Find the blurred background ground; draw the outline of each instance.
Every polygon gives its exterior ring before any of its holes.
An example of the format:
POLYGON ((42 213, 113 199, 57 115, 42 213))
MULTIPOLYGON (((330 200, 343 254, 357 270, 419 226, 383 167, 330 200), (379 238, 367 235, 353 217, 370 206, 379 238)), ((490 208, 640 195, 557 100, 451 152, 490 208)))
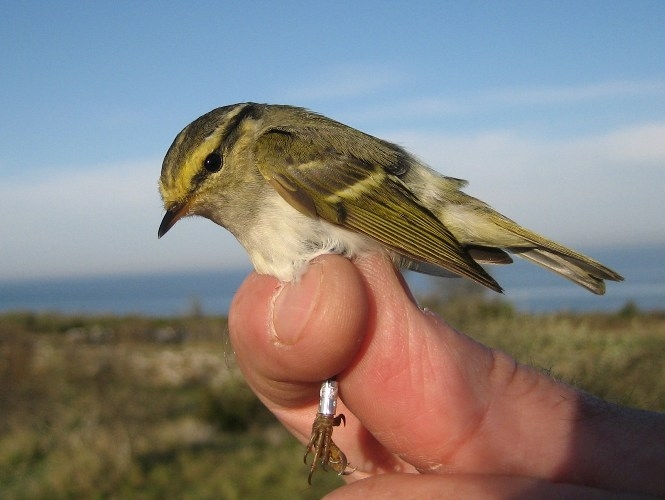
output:
MULTIPOLYGON (((316 474, 311 487, 307 485, 302 445, 288 434, 250 392, 239 373, 227 341, 225 317, 207 317, 195 310, 180 318, 77 316, 51 314, 7 313, 0 316, 0 495, 4 498, 230 498, 317 498, 343 483, 335 474, 316 474)), ((507 351, 521 361, 537 366, 601 397, 625 405, 665 412, 665 312, 641 312, 632 302, 613 313, 589 313, 523 314, 502 299, 491 298, 472 288, 446 293, 441 299, 422 298, 423 305, 439 313, 460 330, 489 345, 507 351)))

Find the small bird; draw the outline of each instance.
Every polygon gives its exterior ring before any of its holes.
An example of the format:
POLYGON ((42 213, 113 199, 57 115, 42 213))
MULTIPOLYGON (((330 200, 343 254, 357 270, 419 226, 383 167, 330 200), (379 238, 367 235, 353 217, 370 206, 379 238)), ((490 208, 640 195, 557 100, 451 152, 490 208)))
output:
MULTIPOLYGON (((398 267, 439 276, 462 275, 500 293, 503 289, 480 264, 511 264, 511 254, 545 267, 597 294, 605 293, 605 280, 620 281, 624 278, 599 262, 530 231, 492 209, 489 205, 461 191, 467 181, 439 174, 400 147, 303 108, 284 105, 241 103, 214 109, 193 121, 176 136, 163 161, 159 186, 166 211, 157 234, 161 238, 179 219, 191 215, 203 216, 229 230, 245 248, 257 272, 274 276, 284 282, 298 280, 311 260, 320 254, 335 253, 351 257, 378 251, 387 253, 398 267)), ((319 462, 342 474, 348 469, 345 455, 331 442, 332 427, 344 419, 333 414, 321 419, 318 414, 307 450, 315 452, 309 478, 319 462)))

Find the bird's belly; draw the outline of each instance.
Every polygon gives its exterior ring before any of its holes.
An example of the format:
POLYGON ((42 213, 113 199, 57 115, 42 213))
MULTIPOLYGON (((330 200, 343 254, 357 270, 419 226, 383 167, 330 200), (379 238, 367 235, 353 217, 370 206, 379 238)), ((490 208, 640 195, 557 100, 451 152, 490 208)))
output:
POLYGON ((299 212, 281 200, 286 206, 273 207, 273 210, 265 210, 256 224, 244 236, 238 238, 248 252, 253 265, 257 272, 274 276, 285 282, 297 280, 305 271, 309 262, 317 256, 332 253, 353 257, 380 249, 380 245, 369 237, 319 219, 315 219, 299 212))

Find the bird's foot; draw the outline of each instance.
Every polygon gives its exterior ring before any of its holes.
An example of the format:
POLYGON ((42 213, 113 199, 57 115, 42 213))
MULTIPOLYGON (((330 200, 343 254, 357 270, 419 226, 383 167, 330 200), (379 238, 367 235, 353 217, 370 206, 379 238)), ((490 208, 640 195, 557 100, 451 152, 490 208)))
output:
POLYGON ((313 456, 307 483, 311 484, 311 479, 312 475, 317 469, 320 463, 322 470, 332 469, 340 475, 352 473, 355 469, 350 469, 346 456, 337 446, 332 440, 333 428, 345 422, 345 418, 343 414, 335 416, 331 415, 326 415, 319 412, 316 417, 312 426, 312 431, 310 440, 307 445, 304 460, 307 464, 307 458, 312 452, 313 456))

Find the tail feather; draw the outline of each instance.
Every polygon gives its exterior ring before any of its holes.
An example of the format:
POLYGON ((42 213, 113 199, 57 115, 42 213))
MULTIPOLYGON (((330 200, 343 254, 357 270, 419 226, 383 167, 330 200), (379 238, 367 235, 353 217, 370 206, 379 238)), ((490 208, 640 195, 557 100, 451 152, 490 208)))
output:
POLYGON ((466 203, 449 206, 447 211, 441 213, 442 218, 456 237, 468 250, 473 258, 482 263, 509 263, 510 259, 501 255, 506 251, 539 265, 560 275, 596 294, 605 294, 605 280, 614 281, 622 281, 623 277, 600 263, 582 254, 541 236, 534 232, 521 226, 482 203, 469 197, 465 197, 466 203))
POLYGON ((566 278, 596 294, 601 295, 605 293, 605 284, 604 279, 615 281, 621 281, 623 278, 612 271, 599 264, 596 266, 592 265, 588 262, 577 259, 568 255, 564 255, 553 253, 541 248, 525 249, 518 248, 509 250, 516 255, 552 271, 566 278))
POLYGON ((623 277, 597 261, 557 243, 547 239, 502 217, 500 226, 523 239, 524 244, 509 247, 505 249, 520 257, 539 265, 560 275, 596 294, 601 295, 605 293, 605 285, 604 280, 615 281, 623 281, 623 277))

